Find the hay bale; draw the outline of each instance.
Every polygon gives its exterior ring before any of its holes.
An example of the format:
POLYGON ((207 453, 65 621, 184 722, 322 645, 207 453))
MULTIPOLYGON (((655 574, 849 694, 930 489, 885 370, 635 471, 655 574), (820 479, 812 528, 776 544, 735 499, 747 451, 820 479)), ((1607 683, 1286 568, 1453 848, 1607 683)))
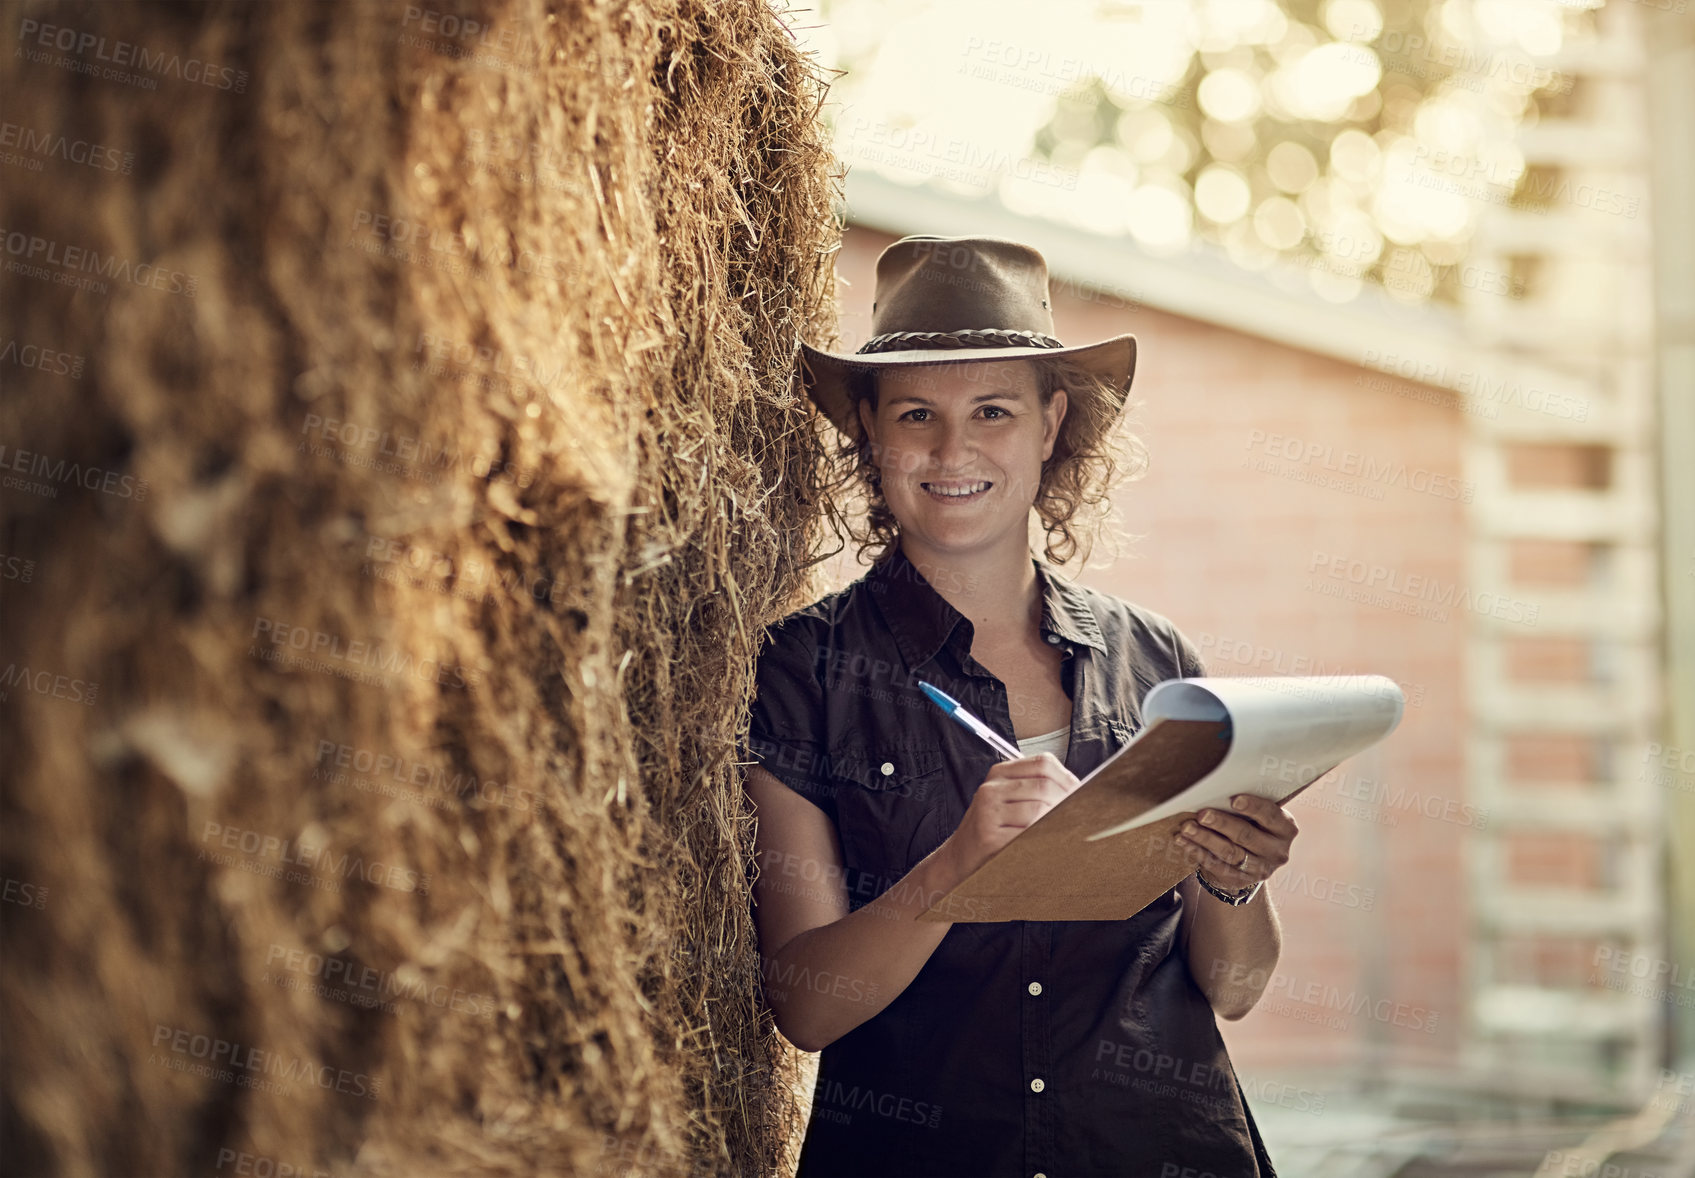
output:
POLYGON ((749 692, 757 629, 803 599, 818 543, 819 440, 788 375, 796 337, 833 337, 831 163, 816 116, 823 85, 762 1, 427 0, 417 5, 95 3, 9 7, 0 89, 42 168, 8 167, 0 222, 6 238, 0 653, 5 784, 0 803, 0 906, 4 1164, 23 1174, 227 1174, 261 1162, 340 1174, 759 1174, 775 1168, 795 1126, 786 1052, 761 1013, 745 876, 752 843, 732 755, 749 692), (57 150, 52 136, 101 148, 98 166, 57 150))

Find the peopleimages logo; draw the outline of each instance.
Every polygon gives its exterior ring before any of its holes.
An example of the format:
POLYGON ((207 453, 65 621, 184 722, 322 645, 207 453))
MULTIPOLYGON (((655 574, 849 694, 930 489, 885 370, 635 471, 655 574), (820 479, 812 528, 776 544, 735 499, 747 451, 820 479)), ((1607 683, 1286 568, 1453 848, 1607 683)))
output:
POLYGON ((344 421, 309 413, 303 419, 296 452, 335 459, 348 465, 363 466, 384 473, 398 474, 428 482, 439 482, 443 474, 467 472, 477 480, 529 487, 536 473, 488 454, 461 452, 376 426, 344 421))
POLYGON ((1686 749, 1650 741, 1645 747, 1641 777, 1663 788, 1674 789, 1685 792, 1695 791, 1695 748, 1686 749))
POLYGON ((379 1080, 368 1075, 249 1046, 233 1041, 156 1023, 151 1046, 165 1049, 170 1055, 153 1054, 150 1061, 181 1071, 188 1071, 225 1082, 285 1094, 292 1090, 283 1083, 298 1080, 331 1091, 376 1101, 382 1088, 379 1080), (262 1081, 259 1077, 273 1077, 271 1082, 262 1081))
POLYGON ((41 910, 45 910, 49 888, 47 887, 5 877, 0 883, 0 896, 5 902, 41 910))
POLYGON ((417 660, 409 653, 377 641, 347 640, 342 636, 275 619, 257 617, 251 633, 249 655, 290 667, 290 653, 311 660, 321 655, 337 660, 342 665, 301 663, 309 669, 326 669, 338 672, 368 670, 377 677, 368 681, 380 683, 383 676, 414 676, 426 682, 463 689, 475 686, 479 680, 477 670, 431 658, 417 660))
POLYGON ((879 1117, 933 1129, 939 1127, 943 1110, 940 1104, 917 1100, 910 1097, 847 1084, 836 1080, 830 1080, 818 1085, 813 1108, 814 1115, 846 1125, 852 1122, 851 1113, 856 1111, 869 1112, 879 1117))
POLYGON ((436 375, 447 375, 450 368, 488 378, 505 378, 485 385, 492 388, 509 388, 519 384, 562 390, 567 384, 572 370, 563 356, 554 357, 550 368, 546 361, 482 345, 420 332, 414 352, 414 368, 436 375))
POLYGON ((1468 369, 1450 369, 1446 364, 1411 356, 1366 349, 1362 359, 1362 365, 1393 376, 1459 392, 1467 404, 1492 411, 1482 415, 1494 418, 1501 408, 1517 408, 1563 420, 1588 421, 1590 406, 1589 400, 1526 384, 1514 377, 1499 377, 1468 369))
POLYGON ((859 1003, 878 1002, 881 990, 877 983, 827 970, 816 971, 793 962, 782 964, 775 958, 762 958, 761 973, 766 990, 782 1002, 797 988, 859 1003))
POLYGON ((1596 950, 1592 964, 1597 974, 1591 977, 1591 983, 1679 1006, 1695 1006, 1695 966, 1669 959, 1601 945, 1596 950), (1604 970, 1605 976, 1597 976, 1604 970))
POLYGON ((320 739, 313 778, 338 785, 351 783, 357 789, 441 808, 472 801, 526 811, 535 806, 534 792, 470 773, 452 772, 403 757, 320 739))
MULTIPOLYGON (((52 484, 77 485, 89 490, 141 501, 148 493, 148 483, 134 476, 36 452, 0 444, 0 472, 11 471, 48 482, 22 485, 18 488, 56 498, 57 490, 52 484)), ((11 486, 18 481, 6 475, 6 485, 11 486)))
POLYGON ((217 1158, 217 1174, 231 1173, 241 1178, 335 1178, 334 1173, 314 1166, 287 1161, 280 1161, 268 1155, 255 1154, 226 1147, 220 1147, 217 1158))
POLYGON ((859 117, 851 121, 838 139, 840 155, 853 160, 882 164, 980 187, 1005 176, 1071 191, 1077 187, 1078 172, 966 138, 859 117))
POLYGON ((261 861, 255 874, 316 886, 326 885, 321 890, 340 891, 336 879, 348 881, 358 880, 404 892, 429 893, 430 874, 375 860, 368 861, 358 854, 343 852, 338 855, 327 848, 302 839, 291 839, 208 820, 204 823, 199 858, 227 866, 248 867, 230 855, 218 855, 220 849, 261 861), (263 861, 272 860, 277 866, 273 868, 263 861))
POLYGON ((1056 57, 1046 46, 998 40, 986 40, 973 36, 967 42, 958 72, 972 78, 1056 96, 1085 80, 1096 79, 1117 98, 1187 107, 1188 93, 1175 83, 1145 75, 1131 75, 1114 65, 1070 56, 1056 57))
POLYGON ((572 260, 539 253, 514 241, 482 240, 421 222, 365 209, 357 209, 345 244, 367 252, 443 269, 451 273, 473 274, 497 267, 570 283, 580 277, 580 267, 572 260))
MULTIPOLYGON (((423 48, 468 64, 500 69, 528 71, 548 60, 547 47, 516 25, 500 27, 448 12, 409 5, 405 7, 399 44, 423 48)), ((625 80, 618 76, 614 82, 625 80)))
POLYGON ((379 1009, 392 1014, 398 1010, 388 999, 396 997, 485 1020, 493 1018, 496 1004, 491 996, 439 983, 432 984, 416 966, 406 965, 395 971, 379 970, 334 954, 328 955, 272 943, 266 954, 266 971, 261 980, 285 989, 298 989, 299 985, 275 972, 279 970, 316 980, 310 989, 319 996, 367 1009, 379 1009))
POLYGON ((17 150, 41 158, 54 158, 92 168, 98 171, 117 172, 127 175, 133 171, 134 152, 121 152, 108 146, 84 140, 77 140, 56 131, 40 130, 12 122, 0 122, 0 148, 17 150))
POLYGON ((1459 74, 1458 82, 1466 81, 1466 74, 1479 81, 1503 76, 1521 86, 1561 93, 1570 92, 1575 76, 1540 65, 1524 53, 1514 50, 1480 49, 1439 37, 1432 38, 1424 28, 1382 28, 1355 22, 1343 40, 1357 44, 1352 53, 1356 60, 1370 58, 1393 61, 1396 68, 1422 78, 1444 78, 1459 74))
POLYGON ((14 662, 8 664, 0 676, 0 702, 6 701, 11 687, 20 687, 33 693, 93 707, 100 684, 43 669, 32 670, 27 664, 21 665, 14 662))
MULTIPOLYGON (((41 50, 52 50, 81 57, 92 52, 94 61, 138 70, 161 77, 169 77, 226 91, 245 93, 249 79, 248 72, 173 53, 153 50, 141 45, 63 26, 47 24, 28 18, 20 20, 18 37, 21 53, 30 61, 39 61, 46 55, 21 48, 32 39, 41 50)), ((125 74, 119 80, 152 81, 125 74)), ((67 64, 61 59, 48 64, 67 64)), ((80 65, 90 64, 78 61, 70 64, 80 65)))
POLYGON ((1430 1034, 1436 1031, 1439 1015, 1425 1007, 1356 990, 1349 990, 1317 980, 1303 980, 1281 972, 1252 969, 1236 963, 1217 961, 1212 971, 1213 978, 1228 973, 1229 985, 1262 989, 1263 999, 1258 1009, 1337 1030, 1347 1030, 1351 1017, 1362 1016, 1376 1022, 1430 1034))
POLYGON ((1375 889, 1328 878, 1322 875, 1311 875, 1286 869, 1273 876, 1270 886, 1273 891, 1286 894, 1307 896, 1317 901, 1368 912, 1373 909, 1376 897, 1375 889))
POLYGON ((10 257, 7 266, 8 272, 105 293, 105 284, 90 276, 137 285, 190 298, 197 297, 198 278, 154 263, 139 263, 85 246, 70 244, 19 231, 0 229, 0 245, 10 257))
MULTIPOLYGON (((1292 462, 1316 472, 1325 472, 1359 480, 1377 487, 1400 488, 1441 498, 1470 503, 1474 496, 1474 487, 1469 481, 1394 460, 1380 459, 1352 449, 1338 449, 1329 443, 1256 429, 1251 431, 1247 447, 1250 451, 1258 449, 1271 458, 1292 462)), ((1281 473, 1274 468, 1260 467, 1270 473, 1281 473)))
POLYGON ((86 361, 82 356, 41 347, 33 344, 21 344, 16 338, 6 338, 0 345, 0 363, 11 363, 23 368, 38 371, 47 375, 64 376, 74 380, 82 380, 86 361))
POLYGON ((12 555, 0 553, 0 579, 13 580, 28 584, 33 581, 36 566, 35 561, 12 555))
POLYGON ((1480 592, 1454 582, 1444 583, 1437 577, 1403 573, 1396 568, 1313 550, 1308 573, 1321 573, 1321 580, 1308 579, 1308 589, 1446 622, 1448 608, 1468 611, 1512 623, 1535 626, 1540 606, 1498 593, 1480 592))
MULTIPOLYGON (((1382 811, 1403 811, 1421 815, 1426 818, 1481 829, 1487 828, 1489 811, 1455 799, 1390 785, 1386 782, 1357 776, 1345 770, 1338 773, 1334 770, 1324 776, 1319 788, 1327 788, 1341 797, 1364 803, 1376 809, 1379 813, 1353 814, 1348 816, 1377 819, 1382 811)), ((1259 773, 1262 780, 1273 780, 1292 785, 1314 781, 1322 767, 1272 755, 1261 757, 1259 773)), ((1398 824, 1392 819, 1384 823, 1391 826, 1398 824)))
MULTIPOLYGON (((1347 667, 1305 654, 1296 654, 1249 640, 1217 635, 1202 630, 1195 635, 1197 647, 1211 674, 1217 674, 1227 664, 1249 669, 1257 675, 1276 675, 1331 680, 1368 673, 1360 669, 1347 667)), ((1396 679, 1396 684, 1401 689, 1407 707, 1423 706, 1426 694, 1425 685, 1396 679)), ((1316 684, 1321 690, 1330 684, 1316 684)))
POLYGON ((500 567, 470 555, 434 550, 372 534, 367 541, 361 573, 391 584, 400 584, 473 600, 496 600, 495 590, 518 601, 549 601, 558 606, 573 589, 573 583, 559 578, 535 575, 515 569, 500 567))

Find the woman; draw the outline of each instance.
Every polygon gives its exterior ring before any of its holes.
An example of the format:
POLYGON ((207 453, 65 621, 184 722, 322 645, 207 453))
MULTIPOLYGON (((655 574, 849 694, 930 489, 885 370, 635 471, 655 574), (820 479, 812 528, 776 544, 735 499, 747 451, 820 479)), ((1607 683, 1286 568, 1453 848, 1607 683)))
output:
POLYGON ((1238 1019, 1254 1005, 1279 956, 1279 926, 1262 882, 1287 861, 1296 826, 1276 804, 1246 796, 1188 826, 1184 845, 1197 874, 1128 921, 922 923, 914 918, 1059 801, 1140 727, 1140 700, 1157 681, 1205 673, 1192 645, 1161 615, 1061 579, 1029 550, 1029 511, 1037 509, 1054 559, 1074 551, 1076 511, 1104 501, 1109 439, 1135 372, 1133 336, 1068 349, 1053 338, 1045 260, 1031 248, 997 239, 905 237, 878 259, 873 338, 851 358, 804 349, 804 378, 813 399, 849 440, 871 503, 860 537, 884 549, 864 578, 773 626, 760 659, 749 741, 749 792, 757 814, 755 903, 766 994, 780 1031, 801 1049, 823 1052, 799 1177, 925 1175, 1254 1177, 1274 1174, 1217 1030, 1215 1015, 1238 1019), (1006 762, 924 700, 917 681, 936 684, 1028 754, 1006 762))

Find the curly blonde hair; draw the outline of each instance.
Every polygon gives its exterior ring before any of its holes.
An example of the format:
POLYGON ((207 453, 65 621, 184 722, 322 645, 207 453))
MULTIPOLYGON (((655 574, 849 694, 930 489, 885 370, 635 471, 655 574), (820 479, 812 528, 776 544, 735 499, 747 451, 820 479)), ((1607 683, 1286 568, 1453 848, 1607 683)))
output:
MULTIPOLYGON (((1079 555, 1084 565, 1092 552, 1112 514, 1111 492, 1116 485, 1143 477, 1148 467, 1148 451, 1139 436, 1113 427, 1119 415, 1112 384, 1066 357, 1029 357, 1039 379, 1041 406, 1046 408, 1059 388, 1067 392, 1068 406, 1050 457, 1045 460, 1033 504, 1046 534, 1045 556, 1050 565, 1063 566, 1079 555)), ((857 415, 858 402, 868 400, 877 408, 876 369, 866 369, 849 380, 854 403, 852 437, 837 433, 838 444, 829 458, 826 505, 839 536, 856 543, 858 558, 880 562, 891 554, 898 539, 899 524, 882 496, 879 470, 857 415)), ((1125 406, 1127 415, 1136 405, 1125 406)))

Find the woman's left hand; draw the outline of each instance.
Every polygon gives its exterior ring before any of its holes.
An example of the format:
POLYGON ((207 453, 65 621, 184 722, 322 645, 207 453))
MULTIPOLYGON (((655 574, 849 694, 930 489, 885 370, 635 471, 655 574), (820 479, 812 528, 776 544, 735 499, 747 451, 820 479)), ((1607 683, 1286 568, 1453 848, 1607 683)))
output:
POLYGON ((1231 799, 1232 810, 1205 808, 1179 828, 1175 842, 1187 850, 1191 865, 1203 871, 1207 880, 1221 889, 1238 891, 1265 880, 1289 861, 1292 842, 1299 829, 1287 810, 1268 799, 1250 794, 1238 794, 1231 799))

